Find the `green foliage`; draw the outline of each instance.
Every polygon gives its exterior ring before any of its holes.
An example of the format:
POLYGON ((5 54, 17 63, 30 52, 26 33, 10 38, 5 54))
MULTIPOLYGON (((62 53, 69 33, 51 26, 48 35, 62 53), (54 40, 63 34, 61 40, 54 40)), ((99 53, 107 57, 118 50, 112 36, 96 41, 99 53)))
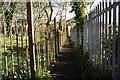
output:
MULTIPOLYGON (((2 26, 3 25, 5 21, 6 31, 9 37, 10 31, 10 29, 13 17, 14 17, 14 13, 17 7, 18 3, 19 2, 11 2, 10 5, 7 1, 6 6, 8 6, 10 7, 6 9, 5 7, 6 10, 5 13, 3 8, 2 12, 4 12, 2 19, 3 17, 2 21, 3 20, 2 26)), ((1 32, 4 32, 4 25, 3 27, 3 31, 1 32)))
POLYGON ((50 80, 50 74, 46 72, 43 72, 43 75, 39 77, 36 78, 36 80, 50 80))
POLYGON ((71 12, 73 12, 74 11, 76 15, 75 18, 76 23, 76 27, 80 30, 83 31, 84 20, 85 14, 86 16, 85 11, 85 9, 86 7, 84 3, 82 2, 73 2, 75 3, 71 3, 72 8, 71 12))
POLYGON ((106 72, 101 72, 103 71, 99 70, 98 66, 94 64, 93 63, 91 59, 92 58, 90 58, 88 53, 83 54, 84 52, 83 53, 83 48, 81 45, 80 47, 76 46, 76 44, 72 41, 73 46, 76 52, 76 58, 78 61, 80 65, 80 71, 82 75, 81 75, 83 79, 84 80, 112 80, 110 73, 106 72))
MULTIPOLYGON (((3 14, 1 19, 2 21, 2 27, 3 33, 7 34, 8 36, 2 39, 2 47, 1 51, 2 55, 2 63, 1 61, 2 67, 2 77, 3 79, 8 78, 12 79, 13 77, 13 71, 14 73, 14 78, 18 78, 18 75, 21 77, 19 78, 23 80, 23 78, 27 79, 29 76, 29 79, 31 75, 30 68, 30 56, 28 53, 29 50, 27 49, 29 48, 28 43, 28 33, 26 33, 28 29, 26 25, 27 25, 27 16, 26 11, 27 13, 26 3, 20 2, 6 2, 4 6, 2 8, 2 14, 3 14), (18 27, 18 36, 15 35, 17 29, 18 27), (5 54, 7 54, 7 61, 5 59, 5 54), (6 66, 8 69, 8 76, 6 75, 7 71, 6 66), (7 67, 6 65, 5 61, 6 62, 7 62, 7 67), (15 39, 18 37, 18 40, 15 39), (18 57, 19 59, 19 64, 18 61, 18 57), (19 65, 19 70, 18 67, 18 63, 19 65), (16 26, 15 28, 15 24, 16 22, 16 26), (26 44, 26 40, 27 38, 27 42, 26 44), (9 34, 12 33, 12 35, 9 34), (18 46, 17 44, 18 41, 18 46), (16 55, 18 54, 19 56, 16 55), (11 40, 10 38, 11 36, 11 40), (23 46, 22 44, 23 42, 23 46), (24 35, 25 34, 27 35, 24 35), (12 56, 13 54, 13 57, 12 56), (13 62, 12 60, 13 59, 13 62)), ((39 73, 40 74, 38 78, 40 78, 37 80, 47 80, 51 77, 50 76, 46 71, 48 66, 50 66, 46 63, 49 62, 49 63, 55 60, 54 49, 54 27, 53 23, 50 23, 52 15, 52 7, 51 3, 43 3, 45 2, 38 4, 40 3, 36 2, 33 5, 33 16, 35 16, 33 20, 34 22, 35 36, 35 49, 36 47, 35 53, 36 63, 40 62, 39 63, 39 64, 40 65, 36 64, 36 75, 37 77, 39 73), (51 38, 49 39, 50 43, 49 48, 49 53, 50 57, 51 58, 45 57, 49 55, 46 53, 45 55, 45 50, 48 49, 45 44, 46 38, 45 40, 44 30, 47 29, 42 27, 46 26, 47 23, 47 26, 49 21, 49 26, 51 31, 50 34, 51 38), (49 12, 51 9, 51 15, 49 12), (38 19, 39 17, 39 21, 38 19), (46 19, 47 17, 47 21, 46 19), (38 27, 39 26, 41 27, 38 27), (41 32, 38 32, 39 31, 41 32)))

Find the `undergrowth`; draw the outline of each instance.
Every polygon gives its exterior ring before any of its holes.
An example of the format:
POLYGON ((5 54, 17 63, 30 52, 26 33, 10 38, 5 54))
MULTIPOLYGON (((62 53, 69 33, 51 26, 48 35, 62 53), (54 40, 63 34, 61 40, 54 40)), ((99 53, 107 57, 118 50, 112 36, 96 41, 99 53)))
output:
POLYGON ((75 56, 77 60, 78 63, 79 61, 80 70, 82 79, 85 80, 113 80, 111 77, 110 73, 106 72, 100 70, 98 66, 93 63, 88 54, 89 53, 84 53, 83 48, 82 46, 77 46, 74 41, 71 40, 73 47, 75 50, 76 56, 75 56))
POLYGON ((45 72, 44 72, 42 76, 37 76, 36 80, 50 80, 51 77, 49 73, 45 72))

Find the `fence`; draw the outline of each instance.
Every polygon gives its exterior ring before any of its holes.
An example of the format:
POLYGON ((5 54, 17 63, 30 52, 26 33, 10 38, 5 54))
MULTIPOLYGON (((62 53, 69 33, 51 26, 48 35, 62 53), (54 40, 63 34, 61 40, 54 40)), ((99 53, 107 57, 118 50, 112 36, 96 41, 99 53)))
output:
POLYGON ((72 39, 77 45, 81 45, 82 43, 82 39, 81 36, 82 38, 81 33, 79 30, 78 33, 76 28, 71 28, 71 30, 70 35, 72 39))
POLYGON ((84 42, 83 44, 84 52, 88 52, 91 58, 95 64, 99 65, 99 68, 103 71, 107 71, 111 73, 113 79, 117 79, 120 80, 120 57, 119 59, 120 53, 120 2, 114 2, 108 1, 108 0, 104 2, 105 1, 101 0, 103 1, 101 2, 85 17, 84 22, 84 27, 83 38, 84 42))
MULTIPOLYGON (((3 79, 16 79, 14 78, 21 79, 27 79, 29 80, 31 77, 31 67, 32 67, 30 63, 31 59, 30 58, 30 46, 29 39, 31 36, 28 31, 28 27, 27 18, 23 19, 16 17, 14 17, 12 23, 8 23, 11 25, 9 26, 5 26, 8 25, 4 21, 0 21, 0 42, 1 45, 0 50, 0 61, 1 59, 0 66, 0 77, 3 79)), ((61 31, 56 29, 56 21, 55 19, 54 22, 55 24, 51 24, 48 26, 46 26, 46 24, 41 25, 38 23, 39 21, 38 19, 37 21, 33 23, 34 27, 33 32, 33 42, 34 40, 33 49, 34 54, 33 57, 35 58, 35 62, 33 59, 35 66, 34 65, 35 70, 35 74, 36 78, 38 78, 46 74, 47 72, 50 68, 50 64, 54 62, 56 58, 56 56, 59 52, 59 48, 63 45, 66 38, 66 32, 61 31)), ((3 20, 4 14, 0 19, 3 20)), ((19 9, 16 11, 20 11, 22 9, 19 9)), ((18 16, 19 14, 18 12, 18 14, 16 13, 18 16)))
MULTIPOLYGON (((30 60, 29 51, 29 47, 28 43, 29 43, 28 39, 28 35, 29 35, 27 32, 27 25, 21 26, 17 25, 17 23, 15 23, 16 25, 15 24, 16 28, 14 33, 8 36, 7 34, 5 35, 1 35, 2 52, 1 58, 2 57, 1 63, 2 67, 1 74, 2 72, 2 78, 12 78, 13 75, 13 78, 20 78, 24 79, 26 78, 30 78, 31 73, 30 70, 30 60), (20 32, 18 31, 17 33, 18 27, 19 29, 26 28, 26 31, 20 32)), ((35 58, 36 74, 37 76, 41 76, 45 74, 43 73, 47 71, 45 70, 49 70, 50 63, 54 62, 55 60, 55 35, 54 29, 49 30, 43 27, 40 27, 36 26, 38 27, 34 32, 36 33, 34 34, 35 40, 35 58)), ((63 45, 66 38, 66 33, 61 31, 60 30, 59 35, 57 38, 56 44, 58 47, 57 52, 59 48, 59 47, 63 45), (58 39, 59 41, 59 46, 58 43, 58 39)), ((12 29, 11 30, 12 32, 12 29)))

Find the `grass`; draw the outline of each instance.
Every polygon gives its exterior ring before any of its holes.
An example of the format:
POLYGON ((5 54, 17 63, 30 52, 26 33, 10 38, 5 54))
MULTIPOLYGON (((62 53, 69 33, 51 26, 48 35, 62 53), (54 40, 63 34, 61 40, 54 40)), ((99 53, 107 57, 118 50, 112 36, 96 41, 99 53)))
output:
MULTIPOLYGON (((14 66, 14 78, 18 78, 18 70, 17 55, 17 46, 16 35, 12 35, 12 37, 11 41, 10 41, 10 37, 7 37, 5 38, 6 42, 5 41, 6 46, 6 50, 4 51, 4 37, 5 36, 1 35, 2 38, 0 39, 1 47, 1 56, 2 54, 0 65, 2 65, 2 79, 5 79, 6 78, 5 59, 5 52, 7 53, 7 61, 8 73, 7 80, 8 78, 11 79, 13 78, 12 71, 13 66, 14 66), (14 65, 12 66, 12 57, 11 55, 13 54, 14 65), (10 42, 11 42, 12 40, 12 50, 11 47, 10 42)), ((21 79, 25 78, 26 80, 29 75, 29 78, 31 77, 30 74, 31 74, 30 71, 30 59, 29 54, 27 59, 27 57, 28 47, 29 43, 28 45, 28 36, 23 36, 23 46, 22 48, 22 43, 21 36, 19 36, 18 39, 18 47, 19 59, 20 63, 19 61, 20 68, 19 66, 20 70, 20 74, 19 74, 21 79), (26 37, 27 39, 27 43, 26 42, 26 37), (27 45, 27 49, 26 50, 26 45, 27 45), (20 55, 22 54, 23 56, 20 55), (23 58, 23 63, 22 61, 23 58), (28 59, 28 64, 27 62, 28 59), (23 65, 24 63, 24 67, 23 65), (24 70, 24 74, 23 72, 24 70), (29 74, 28 73, 29 71, 29 74)), ((39 56, 39 62, 40 64, 41 65, 35 68, 37 68, 39 67, 38 71, 39 69, 39 75, 36 70, 36 75, 36 76, 38 79, 39 80, 48 80, 49 78, 49 74, 46 72, 47 68, 46 70, 47 66, 46 63, 49 61, 51 61, 46 59, 46 54, 47 56, 46 51, 45 44, 46 42, 44 38, 45 37, 41 37, 39 35, 37 39, 36 37, 37 44, 44 44, 42 45, 43 47, 40 46, 38 47, 39 46, 36 46, 37 50, 36 50, 35 54, 38 54, 39 56), (44 67, 40 67, 40 66, 42 66, 44 67), (41 57, 43 56, 44 58, 41 57), (39 48, 40 47, 40 51, 39 48)), ((53 41, 52 42, 52 37, 50 40, 50 43, 51 41, 50 45, 49 44, 50 47, 49 55, 51 55, 51 59, 52 61, 54 59, 53 56, 54 56, 53 52, 54 54, 53 50, 55 49, 51 49, 52 46, 50 46, 51 45, 53 41)), ((38 61, 37 60, 37 55, 35 55, 36 65, 38 61)))

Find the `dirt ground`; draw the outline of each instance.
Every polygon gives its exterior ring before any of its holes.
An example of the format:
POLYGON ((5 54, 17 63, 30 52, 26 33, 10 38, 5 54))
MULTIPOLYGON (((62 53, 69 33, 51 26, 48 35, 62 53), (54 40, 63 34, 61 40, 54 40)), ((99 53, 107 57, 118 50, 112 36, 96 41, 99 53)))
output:
POLYGON ((80 72, 80 67, 79 63, 76 58, 75 59, 76 54, 72 46, 69 37, 65 42, 63 47, 60 52, 58 58, 57 56, 57 60, 54 64, 54 66, 51 72, 52 73, 50 73, 52 78, 49 80, 82 80, 82 78, 80 72))

